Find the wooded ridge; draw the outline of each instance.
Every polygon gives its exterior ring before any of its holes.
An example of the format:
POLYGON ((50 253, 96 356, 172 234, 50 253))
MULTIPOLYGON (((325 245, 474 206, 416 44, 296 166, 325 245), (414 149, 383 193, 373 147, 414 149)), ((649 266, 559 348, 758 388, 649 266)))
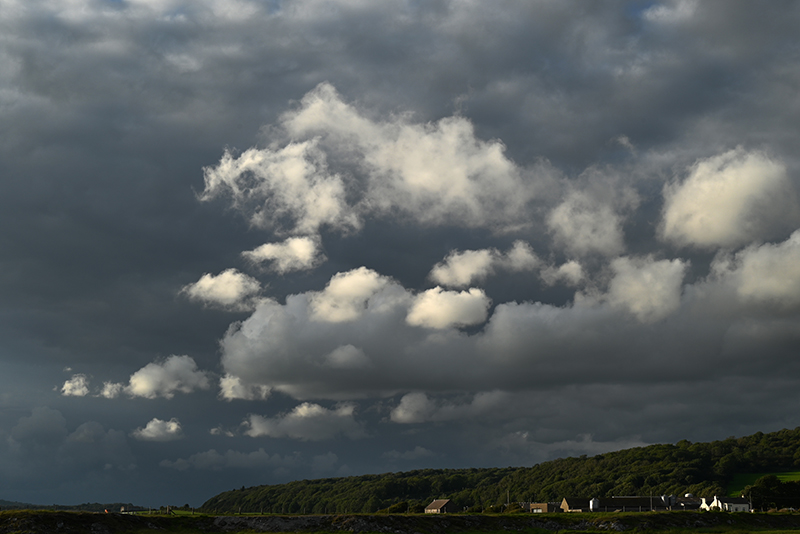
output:
POLYGON ((675 444, 659 444, 586 457, 556 459, 529 467, 504 468, 426 469, 404 472, 289 482, 285 484, 257 486, 224 492, 208 500, 202 507, 205 511, 321 514, 388 511, 392 512, 419 511, 433 499, 449 498, 459 505, 478 512, 500 507, 510 497, 511 502, 538 502, 559 501, 564 497, 608 497, 616 495, 660 495, 692 493, 697 496, 725 495, 733 475, 739 473, 759 473, 800 469, 800 427, 779 431, 704 443, 693 443, 683 440, 675 444))

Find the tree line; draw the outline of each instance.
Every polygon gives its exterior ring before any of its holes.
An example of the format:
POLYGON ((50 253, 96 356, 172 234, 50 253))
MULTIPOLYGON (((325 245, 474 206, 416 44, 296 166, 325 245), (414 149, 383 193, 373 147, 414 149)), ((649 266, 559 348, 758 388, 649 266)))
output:
MULTIPOLYGON (((203 506, 205 511, 228 512, 232 511, 295 514, 406 512, 421 511, 432 499, 449 498, 462 507, 479 512, 499 509, 507 499, 516 502, 558 502, 564 497, 608 497, 616 495, 660 495, 692 493, 697 496, 725 495, 727 486, 734 474, 776 471, 800 468, 800 427, 795 429, 702 443, 692 443, 684 439, 675 444, 662 444, 635 448, 588 457, 562 458, 527 467, 509 468, 429 469, 393 473, 289 482, 285 484, 257 486, 224 492, 208 500, 203 506)), ((767 486, 760 484, 759 489, 766 491, 767 486)))

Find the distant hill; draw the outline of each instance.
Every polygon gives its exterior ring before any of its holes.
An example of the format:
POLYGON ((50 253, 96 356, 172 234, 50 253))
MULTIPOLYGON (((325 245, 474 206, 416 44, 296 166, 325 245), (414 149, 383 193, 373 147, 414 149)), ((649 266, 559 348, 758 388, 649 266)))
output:
POLYGON ((764 434, 760 432, 749 436, 705 443, 694 443, 684 440, 677 443, 634 448, 590 457, 556 459, 529 467, 472 469, 429 469, 395 473, 291 482, 286 484, 257 486, 224 492, 208 500, 203 506, 203 510, 224 512, 305 513, 340 513, 388 511, 418 511, 435 498, 450 498, 460 506, 482 510, 505 503, 508 495, 515 502, 528 501, 543 502, 560 500, 564 497, 598 497, 618 495, 655 495, 692 493, 697 496, 726 495, 728 486, 734 475, 745 473, 762 473, 797 469, 800 465, 800 428, 764 434))

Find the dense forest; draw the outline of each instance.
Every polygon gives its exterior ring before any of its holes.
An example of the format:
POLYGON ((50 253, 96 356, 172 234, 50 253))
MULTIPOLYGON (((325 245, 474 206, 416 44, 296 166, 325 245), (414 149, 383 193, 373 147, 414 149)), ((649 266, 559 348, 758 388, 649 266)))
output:
MULTIPOLYGON (((557 459, 528 467, 511 468, 433 469, 338 478, 296 481, 287 484, 258 486, 224 492, 208 500, 203 506, 204 510, 276 513, 339 513, 388 511, 392 512, 419 511, 434 498, 450 498, 459 505, 477 511, 497 509, 507 500, 540 502, 559 501, 564 497, 598 497, 618 495, 653 495, 693 493, 698 496, 724 495, 732 476, 738 473, 759 473, 800 468, 800 428, 705 443, 693 443, 683 440, 675 444, 653 445, 587 457, 557 459)), ((761 490, 774 482, 759 480, 761 490)))

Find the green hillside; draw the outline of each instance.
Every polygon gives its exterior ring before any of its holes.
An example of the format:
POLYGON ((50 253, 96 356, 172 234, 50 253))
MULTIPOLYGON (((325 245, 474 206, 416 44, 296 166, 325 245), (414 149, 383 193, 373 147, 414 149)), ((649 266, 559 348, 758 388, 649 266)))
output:
POLYGON ((416 511, 435 498, 451 498, 460 506, 482 510, 505 503, 509 494, 512 501, 554 501, 566 497, 598 497, 618 495, 655 495, 692 493, 699 496, 727 495, 729 486, 742 475, 793 471, 800 467, 800 428, 705 443, 694 443, 684 440, 677 443, 636 448, 588 457, 558 459, 529 467, 474 469, 428 469, 386 474, 290 482, 286 484, 259 486, 224 492, 208 500, 203 506, 204 510, 276 513, 331 513, 374 512, 388 508, 392 511, 416 511))

